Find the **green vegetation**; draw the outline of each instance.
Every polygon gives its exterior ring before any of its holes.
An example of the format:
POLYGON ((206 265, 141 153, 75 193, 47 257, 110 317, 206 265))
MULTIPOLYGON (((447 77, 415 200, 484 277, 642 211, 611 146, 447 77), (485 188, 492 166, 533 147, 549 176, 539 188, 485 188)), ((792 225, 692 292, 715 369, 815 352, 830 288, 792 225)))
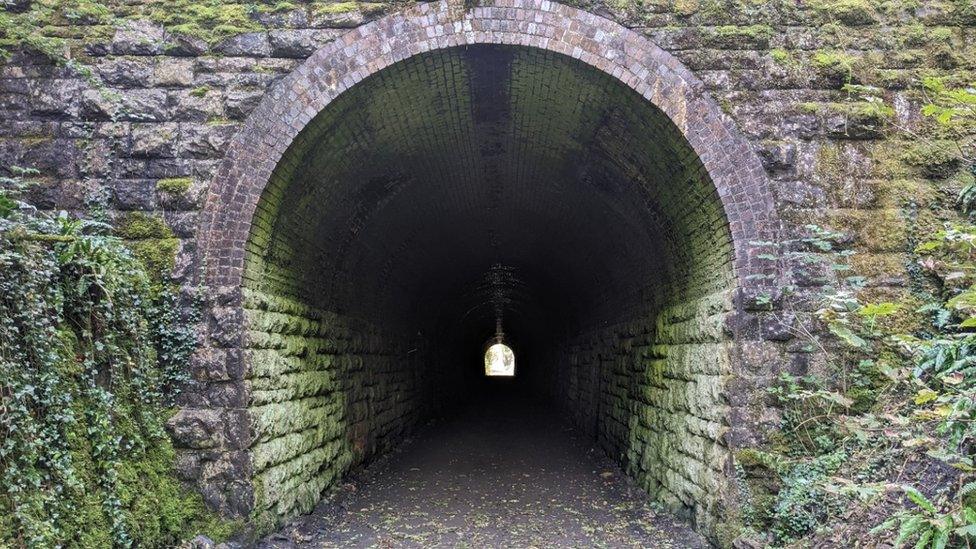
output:
MULTIPOLYGON (((969 546, 976 541, 976 466, 972 453, 976 436, 976 397, 976 229, 972 212, 975 192, 969 186, 961 191, 956 219, 915 245, 915 295, 892 301, 864 301, 873 291, 853 269, 855 253, 844 234, 809 224, 805 237, 782 244, 780 253, 764 256, 765 260, 786 262, 797 272, 817 273, 811 280, 824 286, 814 319, 833 336, 826 339, 800 322, 792 328, 812 360, 823 365, 805 375, 783 374, 769 393, 782 411, 781 432, 772 437, 768 448, 736 452, 739 485, 747 503, 741 517, 744 531, 774 546, 836 543, 844 538, 830 538, 832 528, 865 519, 874 529, 858 532, 864 543, 894 541, 896 547, 936 548, 969 546)), ((928 178, 948 178, 961 166, 976 175, 972 131, 976 116, 976 91, 969 88, 948 88, 940 82, 925 82, 929 101, 923 110, 938 141, 919 136, 918 143, 903 154, 900 161, 917 168, 928 178)), ((862 98, 876 95, 870 89, 848 89, 862 98)))
MULTIPOLYGON (((849 234, 810 224, 806 236, 787 242, 770 261, 782 261, 826 289, 812 316, 829 337, 800 324, 793 325, 813 373, 784 373, 767 395, 782 412, 782 434, 772 437, 771 446, 736 451, 739 486, 746 496, 741 525, 773 546, 813 539, 852 505, 883 507, 872 536, 927 548, 973 543, 975 539, 973 438, 976 347, 976 174, 972 149, 976 120, 976 96, 969 72, 959 69, 953 77, 924 79, 918 97, 932 126, 886 158, 875 150, 861 150, 871 163, 901 170, 888 195, 871 198, 913 216, 921 192, 957 198, 958 213, 937 230, 917 222, 919 240, 910 247, 913 296, 874 295, 857 267, 879 259, 854 255, 849 234), (952 473, 937 480, 950 491, 941 496, 897 469, 920 459, 945 464, 952 473)), ((0 545, 165 546, 199 530, 221 538, 230 526, 209 515, 198 496, 185 491, 172 475, 173 449, 161 427, 195 341, 168 279, 181 244, 159 214, 136 213, 122 215, 114 229, 103 224, 21 213, 18 192, 33 171, 12 167, 0 193, 0 404, 12 419, 0 424, 0 545)), ((870 0, 816 0, 811 3, 695 0, 664 2, 613 0, 611 8, 642 16, 667 9, 700 25, 707 46, 762 50, 783 44, 773 31, 777 19, 826 21, 814 38, 828 47, 808 55, 779 47, 767 51, 773 62, 790 69, 811 68, 834 82, 832 94, 798 106, 800 111, 838 118, 887 138, 895 133, 895 112, 880 90, 851 83, 885 79, 856 37, 878 38, 872 26, 915 17, 916 3, 870 0)), ((379 14, 395 4, 366 2, 173 0, 34 0, 24 13, 0 9, 0 61, 24 46, 89 76, 81 43, 110 37, 123 22, 146 19, 171 32, 210 44, 264 28, 263 17, 296 10, 309 15, 379 14)), ((908 67, 891 88, 908 87, 917 75, 962 66, 971 50, 958 29, 933 25, 974 24, 973 2, 948 0, 925 5, 928 21, 892 27, 893 66, 908 67)), ((878 248, 893 249, 906 238, 887 213, 866 210, 830 217, 845 231, 886 237, 878 248)), ((271 493, 280 485, 258 481, 259 506, 283 499, 296 509, 311 508, 318 493, 289 491, 283 496, 271 493)), ((186 193, 194 181, 183 177, 158 180, 156 190, 172 195, 186 193)), ((333 470, 319 472, 324 486, 353 460, 349 448, 340 448, 333 470)), ((307 412, 301 419, 341 430, 335 419, 307 412)), ((285 458, 270 444, 254 453, 269 462, 285 458)), ((900 253, 876 271, 891 275, 904 259, 900 253)), ((848 152, 825 144, 817 161, 848 152)), ((831 185, 842 178, 839 160, 831 166, 831 185)), ((188 92, 199 99, 212 92, 206 85, 188 92)), ((734 104, 726 95, 719 100, 729 114, 734 104)), ((587 0, 572 2, 584 8, 596 6, 587 0)), ((860 245, 874 245, 880 240, 862 238, 860 245)), ((278 70, 256 65, 254 73, 278 70)), ((332 380, 301 377, 325 385, 332 380)), ((208 124, 230 123, 216 116, 208 124)))
POLYGON ((770 50, 770 57, 778 64, 785 67, 792 67, 796 66, 796 60, 790 52, 784 49, 778 48, 770 50))
POLYGON ((817 0, 811 5, 829 21, 837 21, 852 26, 858 26, 869 25, 876 22, 877 18, 875 4, 870 0, 817 0))
POLYGON ((254 3, 229 3, 218 0, 188 0, 166 1, 155 0, 147 3, 145 15, 151 20, 161 24, 173 33, 199 38, 209 43, 215 43, 233 36, 262 29, 261 25, 255 20, 254 15, 258 13, 258 5, 254 3))
POLYGON ((143 265, 154 281, 158 281, 161 274, 168 273, 174 267, 176 254, 179 247, 179 241, 161 217, 140 212, 130 212, 119 221, 115 231, 117 235, 125 240, 128 247, 134 255, 143 265))
POLYGON ((821 51, 815 53, 811 60, 813 66, 829 77, 837 78, 841 80, 845 83, 850 83, 852 79, 853 63, 853 57, 843 52, 831 51, 821 51))
POLYGON ((107 39, 126 21, 146 20, 162 25, 169 33, 194 38, 211 45, 245 33, 265 30, 260 16, 304 9, 314 15, 331 15, 359 11, 369 16, 383 13, 393 4, 381 2, 327 2, 319 0, 283 1, 274 2, 259 0, 225 2, 221 0, 147 0, 140 2, 128 2, 121 0, 33 0, 27 10, 22 13, 0 9, 0 60, 7 58, 15 48, 25 47, 43 54, 56 62, 69 65, 85 72, 85 56, 70 52, 77 45, 73 39, 87 41, 107 39))
POLYGON ((314 6, 314 12, 318 14, 339 14, 351 12, 357 10, 359 6, 359 2, 353 1, 344 1, 346 2, 323 3, 316 3, 314 6))
POLYGON ((335 15, 359 11, 367 15, 376 15, 384 12, 389 8, 389 4, 377 2, 342 1, 344 2, 314 2, 311 4, 312 8, 312 13, 316 15, 335 15))
POLYGON ((768 47, 769 40, 773 33, 772 28, 767 25, 757 25, 743 26, 727 25, 712 28, 707 42, 719 47, 730 48, 740 48, 744 46, 750 46, 760 48, 768 47))
MULTIPOLYGON (((181 317, 174 288, 165 282, 165 270, 150 274, 105 224, 60 216, 39 215, 21 208, 18 196, 31 170, 10 170, 17 175, 3 180, 0 193, 0 372, 0 409, 4 410, 0 436, 0 546, 56 547, 169 547, 188 536, 203 531, 219 538, 228 536, 230 526, 207 511, 199 495, 183 488, 174 474, 174 450, 163 426, 179 386, 185 381, 186 364, 196 344, 192 318, 181 317)), ((120 232, 135 238, 172 234, 159 219, 132 214, 120 232)))
POLYGON ((182 194, 189 190, 193 182, 192 178, 186 177, 180 178, 168 178, 157 181, 156 188, 160 191, 171 194, 182 194))
POLYGON ((918 168, 924 177, 934 179, 945 179, 953 175, 958 171, 961 161, 960 154, 954 142, 944 140, 940 141, 918 143, 902 155, 901 160, 907 164, 918 168))

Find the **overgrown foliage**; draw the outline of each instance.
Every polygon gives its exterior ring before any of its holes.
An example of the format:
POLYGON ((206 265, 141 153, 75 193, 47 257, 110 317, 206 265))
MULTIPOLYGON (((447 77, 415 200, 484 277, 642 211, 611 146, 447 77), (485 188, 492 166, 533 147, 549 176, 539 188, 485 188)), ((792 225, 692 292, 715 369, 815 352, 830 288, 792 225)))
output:
MULTIPOLYGON (((183 488, 173 472, 174 451, 163 424, 195 343, 190 319, 181 317, 172 288, 147 274, 144 266, 103 223, 41 214, 16 198, 23 177, 5 177, 0 192, 0 546, 49 547, 169 547, 189 534, 204 531, 221 538, 228 527, 206 511, 200 496, 183 488)), ((13 174, 30 175, 30 170, 13 170, 13 174)))
MULTIPOLYGON (((783 374, 769 393, 782 411, 782 431, 771 439, 771 449, 738 454, 740 483, 749 503, 743 518, 752 535, 776 546, 806 543, 818 536, 854 504, 883 510, 871 534, 879 541, 922 548, 967 547, 976 542, 976 463, 974 457, 976 426, 976 225, 971 215, 976 194, 971 183, 960 191, 957 219, 916 245, 917 272, 925 289, 917 295, 921 303, 863 302, 865 280, 852 271, 850 241, 842 234, 808 224, 805 234, 778 247, 763 259, 786 263, 805 284, 784 288, 788 302, 795 305, 790 314, 819 324, 834 337, 824 338, 804 320, 793 322, 792 329, 811 359, 826 361, 814 374, 783 374), (936 472, 931 484, 906 473, 906 467, 936 472)), ((926 154, 905 155, 904 163, 924 167, 921 173, 932 180, 943 180, 961 169, 976 174, 972 137, 976 118, 976 91, 972 87, 950 88, 942 80, 926 79, 921 95, 928 101, 921 113, 933 124, 926 136, 916 135, 926 154)))

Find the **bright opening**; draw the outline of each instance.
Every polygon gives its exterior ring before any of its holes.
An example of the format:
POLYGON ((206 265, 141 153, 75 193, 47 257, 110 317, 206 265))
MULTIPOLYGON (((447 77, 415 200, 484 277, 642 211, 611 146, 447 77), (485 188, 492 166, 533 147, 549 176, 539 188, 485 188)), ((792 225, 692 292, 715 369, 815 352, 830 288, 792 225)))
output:
POLYGON ((500 343, 495 343, 489 347, 485 355, 485 376, 514 376, 515 362, 514 352, 507 345, 500 343))

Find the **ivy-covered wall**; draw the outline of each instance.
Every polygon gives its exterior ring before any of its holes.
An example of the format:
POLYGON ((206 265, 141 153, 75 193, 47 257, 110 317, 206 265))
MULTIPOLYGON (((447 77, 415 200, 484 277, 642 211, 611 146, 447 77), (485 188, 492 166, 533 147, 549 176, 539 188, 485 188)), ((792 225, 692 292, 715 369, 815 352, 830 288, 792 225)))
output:
MULTIPOLYGON (((11 195, 8 187, 0 196, 0 480, 0 545, 7 547, 165 547, 181 542, 190 530, 222 539, 238 526, 214 515, 195 491, 181 483, 174 470, 176 452, 164 426, 185 373, 186 362, 196 346, 196 336, 173 291, 143 253, 130 251, 105 223, 41 214, 11 195)), ((22 185, 25 171, 3 181, 12 187, 22 185)))

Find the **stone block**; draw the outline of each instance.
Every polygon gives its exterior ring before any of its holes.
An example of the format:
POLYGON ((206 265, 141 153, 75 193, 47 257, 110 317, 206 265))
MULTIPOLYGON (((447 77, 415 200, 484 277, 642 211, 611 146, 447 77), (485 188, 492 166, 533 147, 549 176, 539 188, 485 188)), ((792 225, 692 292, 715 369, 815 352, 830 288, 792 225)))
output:
POLYGON ((214 47, 215 51, 221 54, 229 56, 250 57, 268 57, 271 53, 271 47, 269 41, 268 34, 264 32, 256 32, 243 34, 229 38, 221 42, 214 47))
POLYGON ((158 55, 164 53, 167 34, 161 25, 142 19, 131 19, 125 21, 116 31, 111 44, 111 52, 116 55, 124 55, 143 56, 158 55))
POLYGON ((154 86, 165 87, 188 87, 193 84, 194 74, 193 69, 194 61, 187 59, 179 59, 165 58, 157 61, 152 68, 152 82, 154 86))
POLYGON ((162 158, 171 158, 175 156, 179 134, 179 130, 177 124, 133 124, 131 134, 131 142, 129 150, 129 156, 137 158, 153 159, 162 158))

